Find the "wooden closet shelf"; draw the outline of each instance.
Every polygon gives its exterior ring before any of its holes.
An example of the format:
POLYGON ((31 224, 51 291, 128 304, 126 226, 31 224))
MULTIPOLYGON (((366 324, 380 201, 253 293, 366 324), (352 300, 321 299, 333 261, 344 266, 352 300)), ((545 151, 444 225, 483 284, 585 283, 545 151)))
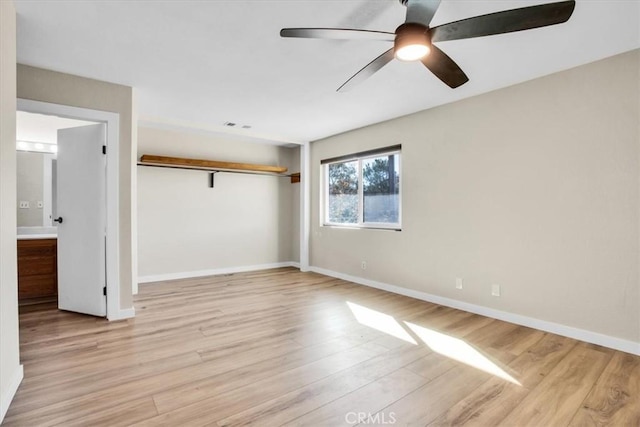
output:
POLYGON ((286 173, 288 169, 286 167, 266 165, 219 161, 160 156, 144 154, 141 158, 139 164, 146 166, 170 167, 211 171, 222 171, 224 170, 282 174, 286 173))

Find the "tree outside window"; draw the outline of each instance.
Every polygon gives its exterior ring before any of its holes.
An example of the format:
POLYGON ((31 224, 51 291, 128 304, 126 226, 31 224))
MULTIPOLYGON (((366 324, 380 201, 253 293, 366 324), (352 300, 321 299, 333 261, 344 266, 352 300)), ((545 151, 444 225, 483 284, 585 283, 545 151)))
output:
POLYGON ((329 185, 329 207, 328 211, 330 223, 341 223, 356 224, 358 220, 358 162, 345 162, 330 164, 328 169, 329 185))

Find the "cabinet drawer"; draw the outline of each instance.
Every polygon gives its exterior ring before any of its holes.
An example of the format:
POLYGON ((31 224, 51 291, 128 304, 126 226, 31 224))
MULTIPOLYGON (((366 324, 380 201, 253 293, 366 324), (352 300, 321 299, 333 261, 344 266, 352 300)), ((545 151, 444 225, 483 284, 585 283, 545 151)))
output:
POLYGON ((35 239, 31 240, 17 240, 17 250, 18 260, 22 257, 38 256, 47 257, 55 256, 57 253, 57 239, 35 239))
POLYGON ((26 276, 48 274, 56 274, 56 259, 55 254, 47 257, 40 256, 38 257, 35 256, 21 257, 18 263, 18 276, 26 276))
POLYGON ((46 297, 57 295, 57 280, 56 276, 50 275, 44 275, 40 276, 33 276, 19 277, 18 282, 18 298, 22 300, 22 299, 46 297))
POLYGON ((22 244, 18 244, 18 253, 17 251, 18 258, 25 257, 48 257, 55 256, 56 252, 56 246, 49 243, 37 245, 30 245, 26 246, 22 244))

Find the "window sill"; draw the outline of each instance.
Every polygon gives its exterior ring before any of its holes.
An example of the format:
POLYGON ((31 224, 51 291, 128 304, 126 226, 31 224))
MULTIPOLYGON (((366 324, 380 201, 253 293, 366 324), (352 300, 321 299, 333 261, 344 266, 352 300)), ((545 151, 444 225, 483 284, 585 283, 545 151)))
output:
POLYGON ((324 223, 321 227, 335 228, 337 229, 366 230, 370 230, 393 231, 398 232, 402 231, 401 226, 397 225, 387 226, 377 225, 373 225, 340 224, 324 223))

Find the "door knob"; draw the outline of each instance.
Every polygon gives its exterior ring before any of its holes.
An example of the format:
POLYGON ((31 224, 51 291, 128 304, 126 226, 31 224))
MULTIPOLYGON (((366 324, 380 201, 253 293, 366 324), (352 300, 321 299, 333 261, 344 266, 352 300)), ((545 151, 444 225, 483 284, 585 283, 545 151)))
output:
POLYGON ((57 217, 59 218, 53 219, 54 222, 63 223, 63 218, 61 217, 57 217))

